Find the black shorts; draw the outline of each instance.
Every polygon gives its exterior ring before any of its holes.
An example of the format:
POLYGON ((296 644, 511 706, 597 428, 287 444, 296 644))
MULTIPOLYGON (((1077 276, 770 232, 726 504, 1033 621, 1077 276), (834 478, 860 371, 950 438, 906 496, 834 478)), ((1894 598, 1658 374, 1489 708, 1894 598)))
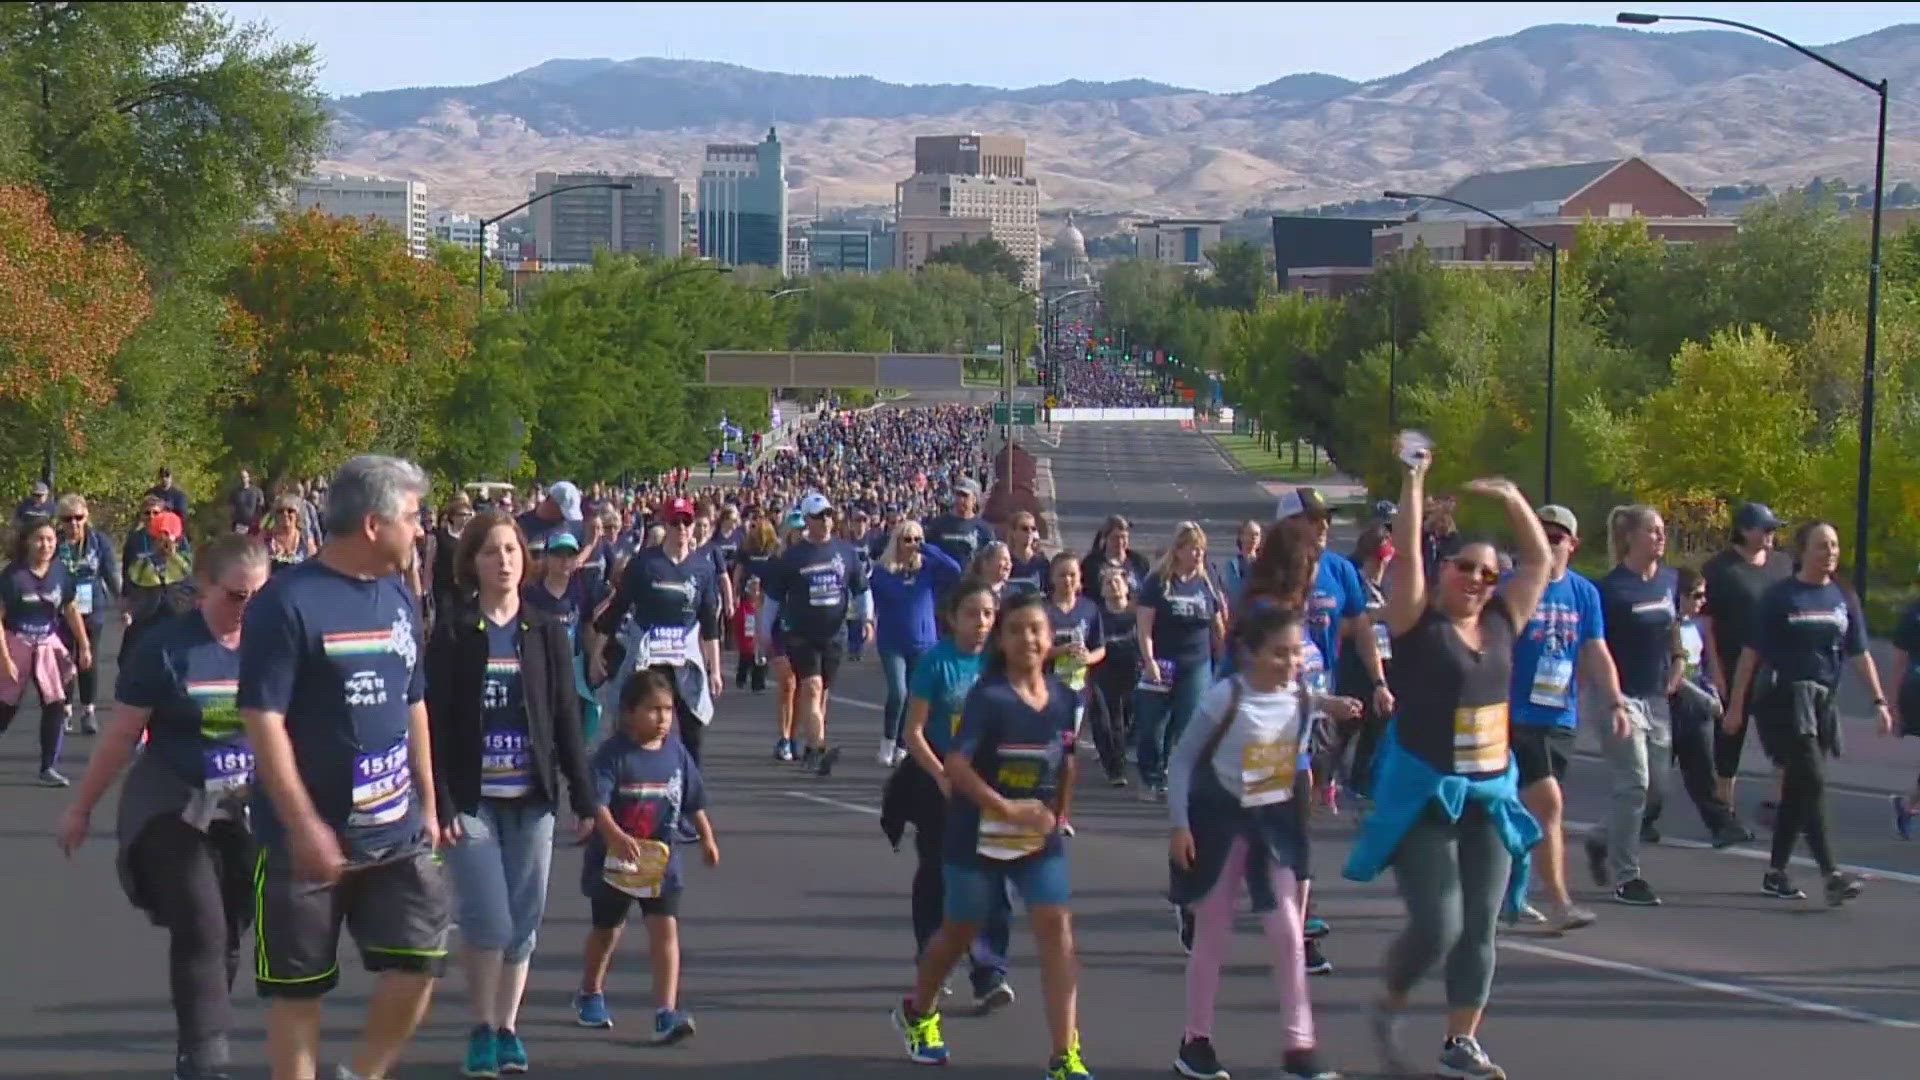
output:
POLYGON ((819 677, 825 687, 832 687, 846 649, 844 636, 838 635, 828 641, 815 641, 802 636, 790 634, 783 637, 783 650, 796 678, 803 679, 819 677))
POLYGON ((638 905, 643 917, 665 916, 676 917, 681 893, 677 891, 657 898, 640 898, 632 896, 601 881, 595 881, 588 892, 591 916, 591 925, 594 929, 609 930, 623 926, 633 905, 638 905))
POLYGON ((1576 744, 1576 734, 1573 729, 1514 723, 1511 727, 1510 740, 1517 767, 1519 787, 1523 789, 1548 777, 1563 782, 1576 744))
POLYGON ((338 981, 337 953, 341 926, 344 922, 359 946, 364 967, 370 971, 409 971, 439 976, 444 970, 451 916, 451 896, 437 857, 425 846, 412 847, 379 862, 349 867, 335 883, 303 881, 295 875, 285 844, 262 848, 255 869, 256 937, 256 984, 261 995, 312 999, 329 991, 338 981))

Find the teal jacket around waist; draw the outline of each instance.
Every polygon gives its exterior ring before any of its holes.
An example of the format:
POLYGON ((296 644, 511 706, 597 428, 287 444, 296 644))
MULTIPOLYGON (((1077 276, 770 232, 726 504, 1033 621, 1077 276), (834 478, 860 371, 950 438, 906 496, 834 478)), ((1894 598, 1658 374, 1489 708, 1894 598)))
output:
POLYGON ((1397 721, 1388 730, 1375 764, 1373 811, 1367 816, 1343 873, 1347 879, 1370 882, 1392 863, 1402 838, 1426 810, 1429 802, 1436 802, 1450 820, 1458 821, 1469 799, 1481 803, 1514 861, 1505 910, 1510 920, 1516 918, 1526 899, 1531 848, 1543 837, 1540 826, 1519 800, 1516 768, 1511 761, 1505 773, 1479 781, 1438 772, 1398 744, 1397 721))

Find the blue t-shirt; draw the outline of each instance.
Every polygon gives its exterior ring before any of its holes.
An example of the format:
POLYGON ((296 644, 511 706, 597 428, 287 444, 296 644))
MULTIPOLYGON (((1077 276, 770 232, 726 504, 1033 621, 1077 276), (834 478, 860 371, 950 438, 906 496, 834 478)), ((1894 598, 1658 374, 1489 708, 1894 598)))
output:
POLYGON ((871 582, 877 626, 876 645, 881 654, 899 654, 929 650, 939 638, 939 632, 935 616, 937 601, 961 576, 962 568, 937 547, 928 544, 922 548, 921 569, 897 574, 886 569, 884 563, 876 565, 871 582))
POLYGON ((1337 665, 1340 654, 1341 622, 1366 612, 1368 597, 1357 570, 1349 559, 1330 551, 1321 552, 1314 588, 1309 598, 1305 630, 1330 667, 1337 665))
POLYGON ((1772 667, 1781 684, 1797 681, 1813 681, 1831 688, 1837 686, 1846 660, 1866 651, 1868 644, 1865 619, 1855 598, 1834 582, 1813 586, 1791 576, 1769 587, 1762 595, 1757 610, 1756 634, 1753 646, 1760 659, 1772 667))
MULTIPOLYGON (((1067 646, 1076 642, 1084 646, 1090 653, 1104 647, 1103 622, 1100 615, 1100 606, 1083 597, 1076 596, 1069 609, 1063 611, 1050 600, 1044 605, 1053 633, 1052 645, 1056 648, 1067 646)), ((1079 689, 1085 685, 1086 670, 1083 666, 1078 668, 1063 654, 1054 660, 1052 671, 1072 688, 1079 689)))
MULTIPOLYGON (((950 751, 965 754, 980 777, 1005 799, 1036 799, 1052 805, 1067 755, 1072 752, 1077 696, 1057 679, 1046 678, 1049 694, 1046 706, 1037 710, 1028 705, 1001 675, 980 680, 965 699, 960 726, 950 751)), ((1060 854, 1064 850, 1058 830, 1043 837, 1026 834, 1011 823, 987 819, 973 801, 957 793, 950 800, 944 851, 946 860, 965 864, 1004 865, 1007 860, 985 854, 983 848, 1018 858, 1060 854)))
POLYGON ((962 518, 949 514, 943 514, 923 523, 923 529, 927 543, 938 547, 963 567, 968 567, 975 556, 994 539, 991 528, 977 517, 962 518))
POLYGON ((1650 580, 1620 564, 1596 583, 1603 606, 1605 640, 1614 659, 1623 695, 1638 698, 1665 697, 1672 664, 1673 644, 1672 633, 1676 620, 1677 571, 1661 566, 1650 580))
POLYGON ((1604 639, 1605 629, 1600 594, 1592 582, 1570 569, 1559 580, 1549 582, 1533 615, 1515 641, 1510 686, 1510 716, 1512 723, 1573 729, 1577 727, 1578 665, 1580 652, 1587 642, 1604 639))
POLYGON ((577 640, 579 625, 585 615, 590 614, 589 602, 585 582, 576 574, 569 577, 563 594, 557 596, 550 591, 543 578, 535 578, 526 582, 521 589, 521 599, 524 604, 547 615, 566 628, 570 639, 577 640))
POLYGON ((768 594, 780 604, 779 620, 788 631, 810 642, 826 642, 837 638, 847 622, 852 597, 867 592, 868 583, 859 553, 846 541, 831 538, 819 544, 803 538, 786 551, 769 573, 768 594))
POLYGON ((481 797, 502 800, 519 800, 532 794, 530 739, 521 674, 521 622, 516 617, 503 627, 483 620, 489 648, 483 691, 481 797))
MULTIPOLYGON (((271 578, 246 609, 240 655, 238 708, 283 714, 300 777, 322 820, 337 831, 350 861, 365 861, 421 839, 423 824, 408 759, 411 707, 422 701, 424 688, 413 598, 397 575, 368 581, 343 575, 313 558, 271 578)), ((264 845, 280 842, 284 830, 265 791, 256 788, 252 802, 255 831, 264 845)))
POLYGON ((1157 576, 1149 576, 1139 602, 1141 607, 1151 608, 1155 613, 1152 631, 1154 656, 1158 660, 1171 661, 1182 666, 1207 662, 1211 656, 1213 620, 1217 607, 1215 593, 1204 573, 1182 580, 1171 580, 1157 576))
POLYGON ((73 579, 63 564, 55 558, 44 575, 36 577, 23 563, 10 564, 0 579, 0 602, 5 608, 4 625, 6 630, 31 640, 43 640, 56 634, 61 621, 61 610, 75 599, 73 579))
POLYGON ((116 679, 115 698, 127 706, 150 710, 148 750, 188 785, 219 795, 243 794, 252 783, 253 761, 236 706, 240 653, 217 642, 198 609, 160 623, 141 639, 116 679))
POLYGON ((1050 569, 1051 558, 1037 552, 1026 560, 1015 560, 1006 588, 1007 596, 1016 596, 1026 592, 1047 593, 1051 591, 1050 569))
MULTIPOLYGON (((622 830, 637 839, 666 841, 671 852, 661 884, 662 896, 678 893, 683 886, 681 861, 675 840, 682 817, 706 808, 701 772, 679 738, 669 735, 658 748, 644 748, 616 729, 596 750, 589 765, 596 796, 622 830)), ((599 891, 606 853, 604 841, 597 832, 590 834, 584 857, 583 890, 590 897, 599 891)))
POLYGON ((984 653, 962 654, 951 638, 943 638, 917 662, 909 692, 911 697, 926 701, 930 709, 924 730, 926 740, 936 756, 944 758, 950 749, 960 724, 962 705, 981 674, 984 663, 984 653))

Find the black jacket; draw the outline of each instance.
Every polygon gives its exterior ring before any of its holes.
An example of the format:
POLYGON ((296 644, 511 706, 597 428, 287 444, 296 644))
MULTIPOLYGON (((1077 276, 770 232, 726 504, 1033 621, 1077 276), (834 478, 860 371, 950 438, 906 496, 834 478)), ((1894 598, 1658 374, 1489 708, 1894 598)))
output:
MULTIPOLYGON (((457 814, 475 812, 480 802, 483 709, 482 702, 489 648, 481 616, 470 599, 464 599, 438 618, 427 646, 425 674, 438 812, 444 825, 457 814)), ((523 607, 518 617, 521 629, 521 682, 528 723, 533 782, 548 801, 558 803, 560 776, 565 775, 570 803, 576 816, 590 819, 598 805, 589 773, 567 629, 541 612, 523 607)))

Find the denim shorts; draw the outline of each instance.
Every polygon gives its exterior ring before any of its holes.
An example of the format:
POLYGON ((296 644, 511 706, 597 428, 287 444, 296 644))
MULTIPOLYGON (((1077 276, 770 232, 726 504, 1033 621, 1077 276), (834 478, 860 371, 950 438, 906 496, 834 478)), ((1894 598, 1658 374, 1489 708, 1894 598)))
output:
POLYGON ((1004 891, 1010 882, 1029 910, 1041 906, 1065 906, 1070 900, 1070 881, 1067 857, 1064 852, 1005 862, 978 858, 966 861, 946 861, 943 870, 943 910, 945 920, 974 924, 984 921, 992 909, 996 890, 1004 891))

